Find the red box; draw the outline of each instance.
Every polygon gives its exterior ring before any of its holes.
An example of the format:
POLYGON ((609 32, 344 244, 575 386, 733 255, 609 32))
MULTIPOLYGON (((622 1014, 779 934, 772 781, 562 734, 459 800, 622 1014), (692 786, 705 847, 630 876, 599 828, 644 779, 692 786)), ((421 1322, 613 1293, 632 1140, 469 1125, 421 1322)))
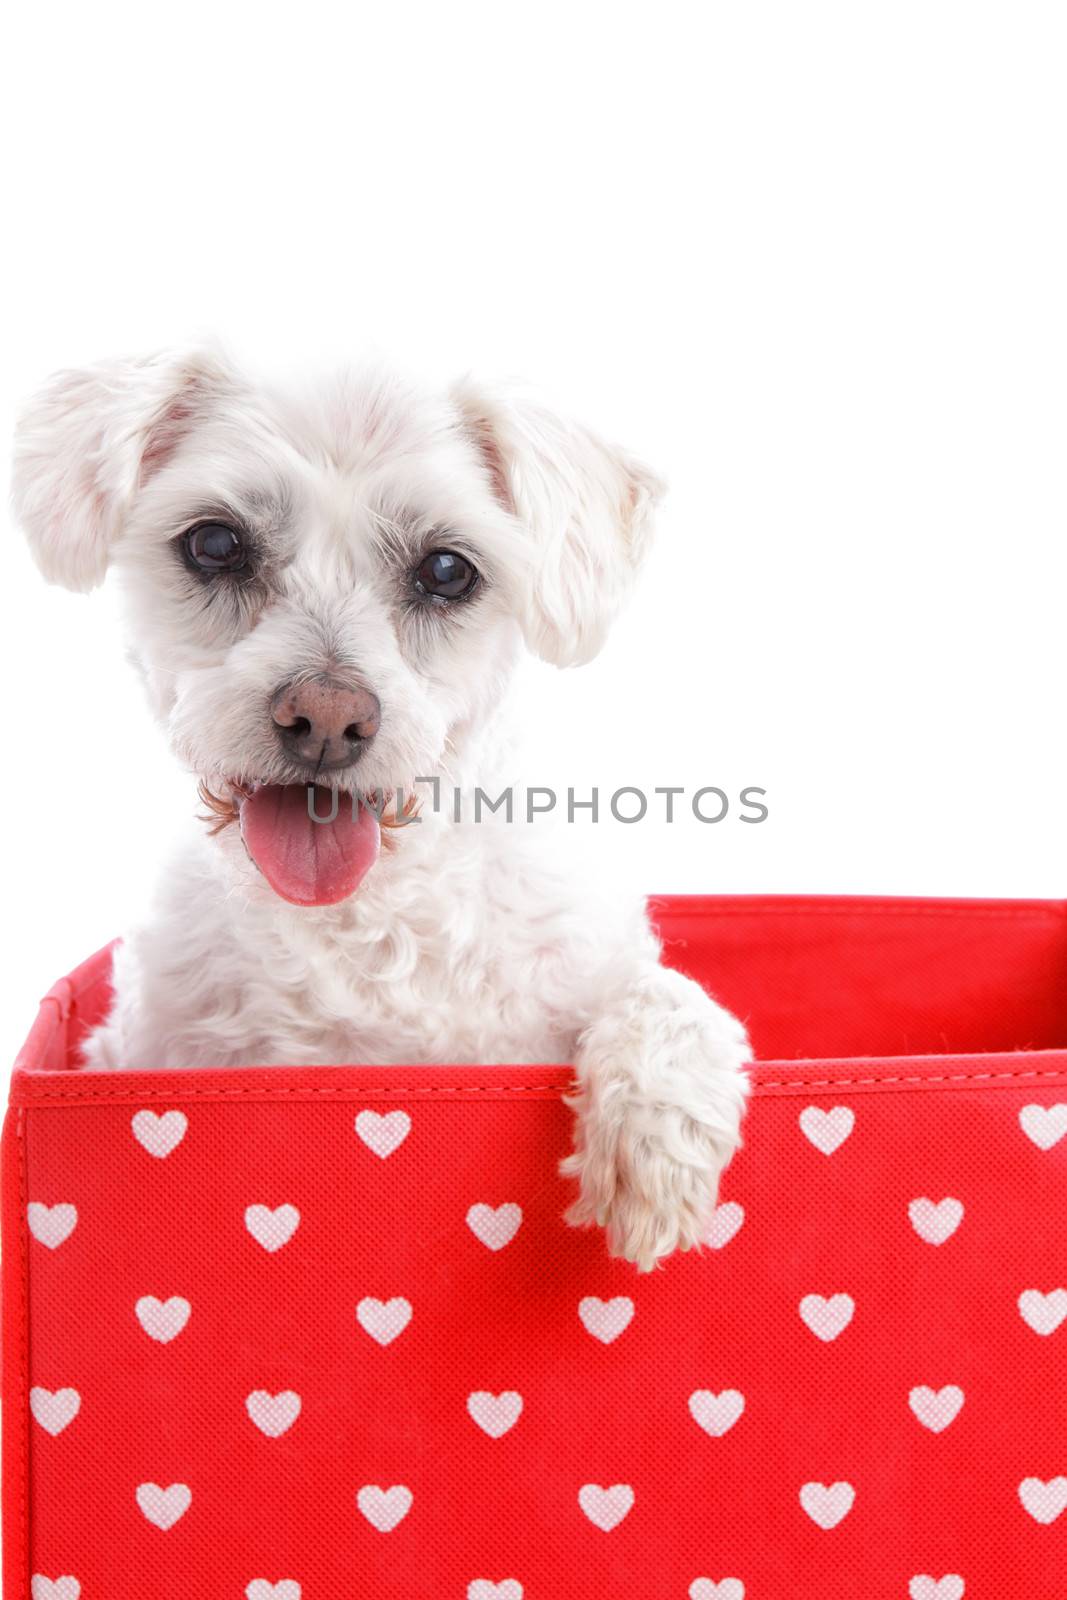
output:
POLYGON ((561 1224, 568 1189, 555 1170, 569 1143, 568 1070, 555 1067, 362 1067, 94 1074, 77 1069, 77 1044, 108 1003, 109 953, 95 956, 48 995, 14 1075, 4 1141, 4 1594, 10 1600, 549 1600, 1063 1600, 1067 1593, 1067 904, 1045 903, 671 898, 653 903, 669 958, 748 1019, 760 1060, 745 1149, 726 1176, 710 1247, 646 1276, 607 1258, 601 1238, 561 1224))

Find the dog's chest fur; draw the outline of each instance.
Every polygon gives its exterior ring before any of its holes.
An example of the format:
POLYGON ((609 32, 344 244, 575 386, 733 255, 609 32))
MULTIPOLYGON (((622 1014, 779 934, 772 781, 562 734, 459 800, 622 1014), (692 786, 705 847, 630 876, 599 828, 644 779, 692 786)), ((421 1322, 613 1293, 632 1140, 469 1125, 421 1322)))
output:
POLYGON ((577 894, 571 872, 546 870, 545 854, 506 825, 459 826, 432 817, 397 833, 351 903, 310 912, 285 906, 269 891, 235 890, 228 866, 242 849, 235 832, 225 841, 190 840, 166 876, 154 911, 121 948, 116 961, 116 1003, 111 1017, 86 1048, 95 1066, 183 1066, 367 1062, 555 1062, 572 1060, 577 1039, 619 976, 621 951, 626 969, 652 946, 639 901, 605 908, 577 894))

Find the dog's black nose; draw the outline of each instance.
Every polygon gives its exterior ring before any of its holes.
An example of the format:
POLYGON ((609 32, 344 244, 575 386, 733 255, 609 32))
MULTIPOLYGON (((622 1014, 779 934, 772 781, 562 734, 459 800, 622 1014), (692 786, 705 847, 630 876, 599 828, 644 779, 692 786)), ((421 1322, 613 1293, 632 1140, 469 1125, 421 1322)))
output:
POLYGON ((326 678, 317 678, 295 684, 283 684, 272 697, 271 712, 280 742, 287 755, 318 771, 337 770, 353 763, 380 727, 380 705, 376 696, 365 688, 354 688, 326 678))

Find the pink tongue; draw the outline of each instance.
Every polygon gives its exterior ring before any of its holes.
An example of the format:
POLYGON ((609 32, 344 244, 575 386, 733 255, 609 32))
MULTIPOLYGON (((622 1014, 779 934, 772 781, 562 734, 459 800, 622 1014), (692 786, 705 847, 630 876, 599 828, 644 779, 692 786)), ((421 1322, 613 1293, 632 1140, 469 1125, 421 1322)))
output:
MULTIPOLYGON (((272 888, 286 900, 301 906, 329 905, 343 900, 353 893, 378 857, 380 838, 379 822, 373 811, 344 794, 337 795, 337 816, 331 821, 316 821, 309 815, 308 788, 303 785, 271 786, 256 789, 240 806, 240 826, 245 846, 272 888)), ((314 806, 317 817, 331 817, 334 796, 326 789, 314 789, 314 806)))

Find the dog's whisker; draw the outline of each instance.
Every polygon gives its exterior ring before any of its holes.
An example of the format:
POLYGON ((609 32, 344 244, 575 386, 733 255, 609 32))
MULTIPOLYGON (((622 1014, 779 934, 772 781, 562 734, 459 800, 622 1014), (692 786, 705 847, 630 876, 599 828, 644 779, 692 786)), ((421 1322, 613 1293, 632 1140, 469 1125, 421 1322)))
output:
POLYGON ((238 816, 237 808, 232 799, 217 796, 202 779, 198 785, 198 794, 201 801, 208 809, 208 815, 201 814, 198 819, 208 824, 209 834, 213 837, 237 820, 238 816))

